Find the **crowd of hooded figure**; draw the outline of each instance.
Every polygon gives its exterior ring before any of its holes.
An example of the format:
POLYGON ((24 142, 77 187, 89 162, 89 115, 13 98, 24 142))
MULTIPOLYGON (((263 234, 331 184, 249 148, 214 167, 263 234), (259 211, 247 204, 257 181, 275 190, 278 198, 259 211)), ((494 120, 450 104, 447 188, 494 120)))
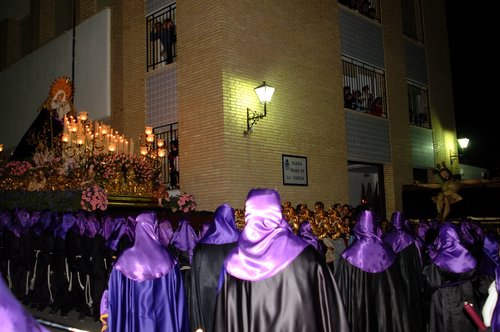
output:
MULTIPOLYGON (((459 223, 422 220, 416 225, 399 212, 393 212, 387 232, 382 230, 377 215, 368 209, 359 211, 348 228, 350 241, 341 240, 345 247, 336 246, 335 264, 326 261, 327 241, 340 238, 340 232, 324 232, 319 236, 320 222, 301 221, 298 228, 286 216, 278 191, 269 189, 252 189, 247 196, 244 211, 236 210, 224 203, 215 210, 212 221, 196 232, 187 219, 181 219, 175 230, 169 221, 161 218, 154 212, 143 212, 133 219, 126 220, 124 229, 114 227, 111 237, 125 249, 113 251, 106 281, 95 295, 93 304, 99 302, 99 312, 104 331, 380 331, 478 331, 484 322, 493 331, 500 331, 500 307, 496 305, 499 271, 498 235, 466 218, 459 223), (464 303, 476 310, 465 310, 464 303), (237 221, 242 212, 243 223, 237 221), (116 237, 117 233, 132 235, 116 237)), ((59 232, 66 232, 66 245, 68 235, 75 233, 75 243, 93 234, 106 243, 103 225, 100 231, 83 228, 90 220, 76 221, 70 226, 62 221, 59 232)), ((0 299, 0 317, 6 309, 12 320, 17 307, 0 299)), ((83 291, 87 274, 67 268, 76 273, 75 286, 83 291)), ((11 221, 1 226, 4 247, 13 227, 11 221)), ((66 285, 71 283, 65 272, 66 285)), ((61 237, 52 231, 56 240, 61 237)), ((12 264, 6 272, 13 272, 12 264)), ((16 280, 8 277, 8 284, 16 280)))

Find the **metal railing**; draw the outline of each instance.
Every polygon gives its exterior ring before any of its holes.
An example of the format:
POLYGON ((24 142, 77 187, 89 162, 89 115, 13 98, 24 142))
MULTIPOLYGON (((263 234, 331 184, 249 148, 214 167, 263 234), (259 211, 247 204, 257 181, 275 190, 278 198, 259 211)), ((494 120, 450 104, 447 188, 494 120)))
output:
MULTIPOLYGON (((167 65, 167 59, 166 52, 163 47, 161 38, 152 38, 155 34, 160 32, 155 30, 155 24, 163 24, 165 20, 170 19, 173 21, 175 30, 176 18, 176 3, 173 3, 161 9, 146 17, 146 39, 147 51, 146 49, 147 57, 147 71, 153 70, 160 67, 167 65)), ((172 44, 172 54, 174 60, 176 56, 176 44, 175 40, 172 44)))
POLYGON ((380 8, 380 4, 379 0, 338 0, 338 3, 358 13, 371 19, 379 22, 381 21, 380 8))
POLYGON ((408 93, 409 115, 409 121, 411 125, 413 125, 425 128, 431 128, 430 116, 429 97, 427 87, 414 82, 408 81, 407 83, 408 93))
POLYGON ((152 130, 156 137, 156 141, 159 139, 163 139, 167 150, 167 156, 163 159, 163 163, 161 165, 161 172, 160 176, 161 182, 169 187, 178 188, 179 186, 179 175, 178 164, 173 166, 173 161, 170 159, 172 148, 172 144, 178 144, 178 123, 174 123, 172 124, 156 127, 152 130), (176 176, 177 180, 175 184, 172 183, 171 179, 173 171, 177 172, 176 176), (177 170, 171 169, 172 166, 176 167, 177 170))
POLYGON ((350 109, 385 118, 387 117, 386 105, 385 82, 385 75, 384 71, 355 60, 343 56, 343 81, 344 103, 344 108, 350 109))

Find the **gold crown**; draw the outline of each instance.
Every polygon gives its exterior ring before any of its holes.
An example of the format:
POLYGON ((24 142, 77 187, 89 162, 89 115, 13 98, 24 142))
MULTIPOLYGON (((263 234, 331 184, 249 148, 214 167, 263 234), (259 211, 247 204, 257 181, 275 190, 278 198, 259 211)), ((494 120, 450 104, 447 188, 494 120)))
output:
POLYGON ((55 96, 59 90, 62 90, 65 94, 67 102, 68 101, 72 100, 73 92, 73 86, 71 81, 69 77, 64 76, 60 76, 62 77, 57 78, 52 84, 49 90, 49 94, 52 99, 55 96))

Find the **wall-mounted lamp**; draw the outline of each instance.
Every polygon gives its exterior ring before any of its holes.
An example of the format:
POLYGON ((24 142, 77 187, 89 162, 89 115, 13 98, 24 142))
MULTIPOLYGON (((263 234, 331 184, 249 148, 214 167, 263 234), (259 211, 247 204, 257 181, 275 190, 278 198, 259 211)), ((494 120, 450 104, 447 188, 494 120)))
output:
POLYGON ((256 123, 259 120, 263 118, 267 115, 267 105, 271 100, 275 90, 275 88, 267 85, 265 81, 259 86, 254 89, 260 101, 260 102, 264 104, 264 113, 259 113, 254 111, 247 107, 247 129, 244 133, 245 135, 249 134, 252 128, 256 123))
MULTIPOLYGON (((467 138, 461 138, 457 140, 462 151, 466 149, 467 148, 469 143, 469 139, 467 138)), ((453 165, 454 161, 459 159, 459 154, 452 154, 450 149, 450 164, 453 165)))

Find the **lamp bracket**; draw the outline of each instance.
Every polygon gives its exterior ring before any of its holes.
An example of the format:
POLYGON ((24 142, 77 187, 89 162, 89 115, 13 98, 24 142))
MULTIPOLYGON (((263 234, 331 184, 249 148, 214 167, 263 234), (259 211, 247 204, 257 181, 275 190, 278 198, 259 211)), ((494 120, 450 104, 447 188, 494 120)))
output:
POLYGON ((249 108, 247 108, 247 130, 243 134, 247 135, 251 132, 252 128, 258 121, 259 120, 265 117, 266 117, 267 113, 266 104, 268 103, 264 103, 264 111, 263 113, 259 113, 249 108))
POLYGON ((454 165, 453 164, 456 159, 457 161, 459 157, 459 154, 452 154, 451 149, 450 151, 450 165, 454 165))

